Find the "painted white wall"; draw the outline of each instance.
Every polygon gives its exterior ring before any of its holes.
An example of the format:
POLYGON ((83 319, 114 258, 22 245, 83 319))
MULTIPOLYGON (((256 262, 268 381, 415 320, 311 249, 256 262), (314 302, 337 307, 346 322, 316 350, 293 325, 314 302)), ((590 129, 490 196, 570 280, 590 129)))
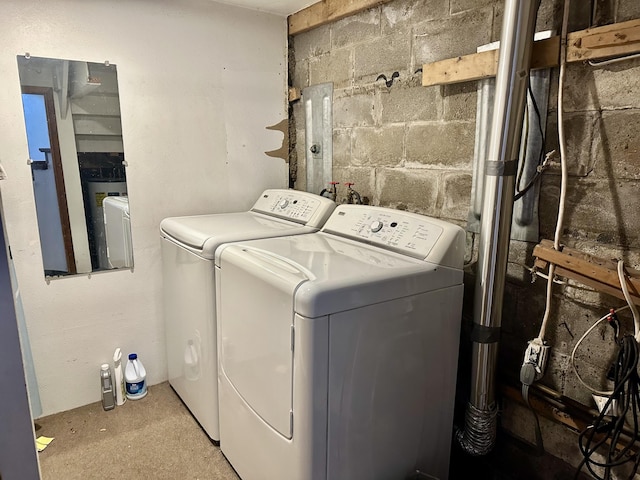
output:
POLYGON ((147 370, 150 385, 167 379, 161 297, 162 286, 158 224, 166 216, 246 210, 265 187, 286 187, 288 166, 284 161, 263 154, 282 145, 283 134, 264 129, 286 118, 286 18, 202 0, 130 0, 126 2, 63 0, 44 2, 36 0, 0 0, 0 106, 0 159, 9 177, 0 184, 5 208, 8 234, 21 290, 45 416, 99 400, 98 365, 110 360, 115 347, 138 353, 147 370), (22 110, 16 55, 28 52, 34 56, 102 62, 106 60, 117 65, 134 249, 135 269, 63 278, 46 283, 43 274, 22 110))

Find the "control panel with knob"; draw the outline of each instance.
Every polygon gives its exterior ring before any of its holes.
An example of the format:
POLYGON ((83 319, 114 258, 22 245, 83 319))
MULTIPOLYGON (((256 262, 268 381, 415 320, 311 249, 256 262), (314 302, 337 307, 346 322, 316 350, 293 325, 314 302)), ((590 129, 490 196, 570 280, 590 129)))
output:
POLYGON ((357 240, 418 258, 425 259, 443 232, 445 223, 438 220, 407 212, 372 206, 354 205, 345 204, 338 207, 331 216, 321 231, 352 238, 357 240))
POLYGON ((378 220, 374 220, 370 225, 370 230, 375 233, 380 231, 382 228, 384 224, 380 221, 378 220))
POLYGON ((320 213, 328 208, 332 211, 327 205, 333 206, 334 204, 328 199, 306 192, 291 190, 266 190, 254 205, 251 210, 255 212, 260 212, 293 221, 305 224, 311 220, 315 214, 320 213))

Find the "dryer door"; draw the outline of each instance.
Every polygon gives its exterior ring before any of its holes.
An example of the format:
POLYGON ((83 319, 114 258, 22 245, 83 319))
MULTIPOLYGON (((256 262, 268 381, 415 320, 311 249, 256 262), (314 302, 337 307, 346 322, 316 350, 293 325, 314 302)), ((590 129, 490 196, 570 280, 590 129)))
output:
POLYGON ((246 404, 269 425, 286 438, 292 438, 292 414, 293 350, 293 297, 298 286, 309 278, 309 274, 288 259, 270 254, 265 251, 238 245, 227 246, 220 256, 218 314, 220 333, 220 362, 221 374, 226 376, 246 404))

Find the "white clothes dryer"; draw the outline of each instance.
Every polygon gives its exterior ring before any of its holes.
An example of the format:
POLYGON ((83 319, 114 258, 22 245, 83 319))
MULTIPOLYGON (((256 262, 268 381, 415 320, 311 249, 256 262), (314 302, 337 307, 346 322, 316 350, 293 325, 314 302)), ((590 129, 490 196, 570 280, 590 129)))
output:
POLYGON ((216 253, 216 275, 219 351, 220 434, 222 451, 243 480, 377 480, 404 479, 420 470, 431 478, 448 478, 463 288, 464 231, 455 225, 418 215, 378 207, 339 205, 319 233, 242 242, 221 246, 216 253))
POLYGON ((163 277, 163 301, 166 335, 166 343, 169 381, 171 385, 212 440, 219 442, 216 320, 214 270, 214 254, 217 247, 225 242, 308 233, 316 231, 322 226, 335 207, 335 203, 328 199, 305 192, 290 190, 266 190, 248 212, 165 218, 160 224, 162 251, 163 277))

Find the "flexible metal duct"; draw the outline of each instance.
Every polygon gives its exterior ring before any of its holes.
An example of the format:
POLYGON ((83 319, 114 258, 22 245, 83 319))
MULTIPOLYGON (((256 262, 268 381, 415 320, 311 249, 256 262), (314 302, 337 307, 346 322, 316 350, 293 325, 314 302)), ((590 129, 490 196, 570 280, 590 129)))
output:
POLYGON ((487 157, 480 232, 478 267, 475 289, 471 396, 466 412, 464 429, 456 432, 457 441, 468 454, 483 455, 489 453, 495 444, 497 407, 495 400, 495 377, 512 214, 516 172, 530 64, 536 13, 539 0, 506 0, 505 5, 499 56, 492 124, 487 157))

